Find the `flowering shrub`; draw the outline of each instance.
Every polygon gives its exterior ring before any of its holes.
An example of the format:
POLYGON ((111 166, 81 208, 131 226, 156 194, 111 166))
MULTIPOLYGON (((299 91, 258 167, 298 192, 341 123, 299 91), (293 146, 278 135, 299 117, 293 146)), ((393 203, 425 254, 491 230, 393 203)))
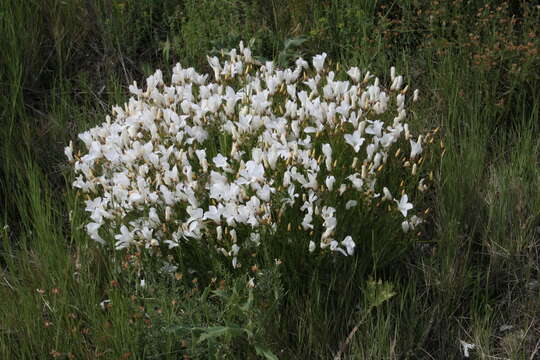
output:
MULTIPOLYGON (((414 136, 405 121, 408 87, 403 88, 403 79, 391 68, 389 89, 382 88, 379 79, 354 67, 347 71, 348 78, 342 80, 325 66, 326 54, 314 56, 311 65, 299 57, 293 69, 277 69, 271 61, 261 65, 241 43, 238 49, 231 50, 223 63, 216 57, 208 58, 214 79, 178 64, 174 67, 170 86, 166 84, 159 69, 147 79, 146 89, 140 89, 135 82, 129 89, 133 95, 124 107, 115 106, 104 123, 79 135, 86 148, 83 154, 74 155, 72 142, 64 151, 73 164, 76 178, 72 185, 87 195, 86 208, 90 219, 85 230, 93 240, 104 244, 110 240, 118 250, 133 247, 161 255, 185 242, 204 242, 230 258, 234 267, 240 267, 239 254, 257 247, 262 241, 280 241, 271 237, 280 226, 292 231, 307 232, 305 252, 334 251, 346 256, 354 254, 357 239, 337 220, 353 214, 356 208, 381 208, 390 216, 399 217, 403 231, 413 230, 423 221, 413 204, 414 194, 428 188, 421 174, 423 145, 433 139, 433 132, 414 136), (396 185, 380 181, 390 172, 410 173, 396 185), (298 219, 298 225, 291 229, 291 216, 298 219)), ((419 92, 415 89, 411 101, 416 101, 419 92)))

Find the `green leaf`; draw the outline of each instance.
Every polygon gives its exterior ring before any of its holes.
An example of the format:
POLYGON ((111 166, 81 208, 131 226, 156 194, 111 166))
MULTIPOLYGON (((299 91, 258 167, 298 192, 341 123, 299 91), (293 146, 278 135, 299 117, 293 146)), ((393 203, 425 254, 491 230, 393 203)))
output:
POLYGON ((368 308, 375 308, 387 301, 391 298, 397 294, 393 290, 393 284, 386 282, 383 283, 380 279, 378 281, 371 279, 367 282, 367 289, 368 308))
POLYGON ((293 38, 290 38, 285 40, 284 43, 284 49, 287 49, 291 47, 297 47, 301 46, 304 42, 308 40, 306 37, 297 37, 293 38))
POLYGON ((207 301, 210 290, 210 287, 206 287, 200 298, 201 303, 203 303, 207 301))
POLYGON ((198 340, 198 344, 206 340, 222 336, 228 334, 232 336, 237 336, 242 334, 244 330, 239 327, 216 326, 210 327, 206 329, 204 333, 200 336, 198 340))
POLYGON ((251 308, 253 301, 253 292, 251 288, 249 291, 248 299, 246 303, 240 307, 241 310, 245 312, 246 312, 251 308))
POLYGON ((260 346, 256 345, 255 346, 256 354, 262 356, 267 359, 270 360, 279 360, 278 357, 269 350, 260 346))

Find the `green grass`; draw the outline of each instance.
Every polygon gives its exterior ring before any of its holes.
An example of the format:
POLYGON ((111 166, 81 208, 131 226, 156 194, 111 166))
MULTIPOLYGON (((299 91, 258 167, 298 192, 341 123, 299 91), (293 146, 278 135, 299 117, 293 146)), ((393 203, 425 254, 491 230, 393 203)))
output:
POLYGON ((532 359, 540 353, 540 254, 540 141, 539 8, 522 2, 455 1, 451 2, 407 1, 208 1, 26 1, 0 0, 0 193, 2 245, 0 249, 0 357, 4 359, 59 358, 253 359, 272 353, 282 359, 326 359, 334 357, 349 334, 343 359, 460 358, 460 340, 477 345, 470 358, 532 359), (436 187, 424 204, 431 209, 428 227, 418 242, 389 266, 377 266, 345 258, 328 268, 316 260, 302 261, 295 253, 276 266, 271 253, 261 257, 261 267, 268 269, 253 290, 246 287, 247 277, 233 272, 198 249, 191 249, 199 268, 170 279, 148 271, 139 275, 140 265, 157 266, 142 256, 123 270, 123 257, 101 248, 87 238, 82 227, 85 215, 77 194, 70 189, 70 172, 63 155, 63 147, 83 130, 102 121, 112 105, 127 100, 127 85, 135 80, 140 84, 157 67, 167 72, 176 61, 207 72, 206 55, 220 48, 232 48, 242 39, 252 44, 253 54, 285 64, 300 53, 307 57, 325 50, 334 63, 365 68, 384 75, 393 64, 423 96, 411 118, 418 129, 440 127, 444 153, 434 172, 436 187), (395 295, 376 302, 384 286, 391 286, 395 295), (285 49, 287 39, 305 39, 285 49), (100 302, 110 298, 111 308, 101 309, 100 302), (382 279, 386 285, 375 286, 370 279, 382 279), (140 277, 145 277, 146 287, 140 287, 140 277), (221 329, 221 337, 210 337, 221 329), (502 332, 501 325, 513 326, 502 332))

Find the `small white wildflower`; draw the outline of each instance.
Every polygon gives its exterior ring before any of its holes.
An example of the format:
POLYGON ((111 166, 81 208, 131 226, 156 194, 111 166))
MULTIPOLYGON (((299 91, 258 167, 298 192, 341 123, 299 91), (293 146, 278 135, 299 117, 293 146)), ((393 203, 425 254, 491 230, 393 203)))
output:
POLYGON ((224 169, 228 169, 229 167, 229 165, 227 161, 229 159, 221 154, 217 154, 212 160, 213 162, 216 167, 224 169))
POLYGON ((350 181, 352 181, 351 182, 353 186, 357 191, 361 191, 364 184, 364 182, 362 178, 358 176, 359 174, 357 173, 355 173, 351 175, 346 178, 350 181))
POLYGON ((363 164, 361 168, 361 178, 365 180, 367 178, 368 174, 368 172, 366 164, 363 164))
POLYGON ((400 90, 403 84, 403 78, 401 75, 396 77, 395 78, 392 84, 390 89, 393 90, 400 90))
MULTIPOLYGON (((237 239, 237 234, 235 229, 231 229, 230 231, 230 235, 233 242, 236 243, 237 239)), ((233 246, 233 253, 235 253, 235 256, 238 252, 239 248, 235 243, 233 246)))
POLYGON ((413 215, 410 219, 409 223, 413 229, 415 228, 422 223, 423 223, 423 219, 417 216, 418 215, 413 215))
POLYGON ((355 200, 349 200, 348 202, 347 200, 346 206, 345 206, 347 210, 348 210, 352 208, 357 206, 358 202, 355 200))
POLYGON ((359 67, 353 67, 347 71, 347 73, 355 83, 358 83, 360 80, 361 74, 359 69, 357 68, 359 67))
POLYGON ((328 171, 330 171, 332 166, 332 149, 330 145, 331 144, 323 144, 322 147, 323 154, 325 155, 325 164, 328 171))
POLYGON ((66 156, 70 162, 74 160, 73 155, 73 143, 74 142, 70 141, 68 146, 64 149, 64 152, 66 156))
POLYGON ((364 141, 366 140, 362 137, 361 136, 360 131, 356 131, 352 134, 345 134, 344 137, 346 143, 353 147, 354 150, 357 154, 364 141))
POLYGON ((232 264, 233 268, 237 268, 238 266, 238 260, 237 256, 239 252, 240 248, 238 245, 234 244, 233 244, 231 249, 231 253, 230 253, 233 257, 232 264))
POLYGON ((419 98, 419 90, 417 89, 415 89, 413 93, 413 102, 417 102, 419 98))
POLYGON ((102 310, 106 310, 107 305, 112 303, 110 299, 107 299, 100 302, 99 306, 100 306, 102 310))
POLYGON ((333 186, 336 180, 334 176, 327 176, 326 180, 325 181, 326 187, 327 187, 329 191, 331 191, 333 190, 333 186))
POLYGON ((399 202, 397 200, 393 200, 397 203, 399 211, 401 212, 404 217, 408 216, 407 215, 407 212, 413 208, 413 204, 408 202, 408 198, 407 194, 403 194, 399 202))
POLYGON ((399 110, 402 110, 404 108, 405 102, 405 95, 402 94, 398 94, 396 98, 396 103, 399 110))
POLYGON ((407 233, 409 230, 411 226, 410 226, 409 222, 405 220, 405 221, 402 222, 401 226, 404 233, 407 233))
POLYGON ((222 239, 223 233, 222 226, 217 226, 216 229, 216 236, 219 241, 223 240, 222 239))
POLYGON ((475 349, 476 347, 476 345, 475 344, 471 344, 461 340, 460 341, 462 347, 463 355, 465 358, 469 358, 470 354, 469 351, 475 349))
POLYGON ((417 142, 416 142, 411 139, 410 142, 411 147, 411 151, 410 158, 413 159, 419 154, 422 152, 421 140, 420 136, 417 142))
POLYGON ((419 182, 417 187, 419 191, 423 192, 427 190, 428 186, 424 184, 425 179, 423 177, 419 182))
POLYGON ((351 236, 346 236, 344 240, 340 243, 346 247, 346 250, 348 255, 353 255, 356 245, 351 236))
POLYGON ((95 223, 88 223, 86 226, 87 232, 91 239, 98 242, 102 244, 105 244, 105 242, 98 233, 98 231, 101 226, 101 224, 95 223))
POLYGON ((317 73, 320 73, 322 70, 324 66, 324 62, 327 56, 327 54, 326 53, 322 53, 322 54, 314 56, 312 61, 313 63, 314 68, 316 69, 317 73))
POLYGON ((313 229, 313 225, 312 223, 313 219, 313 215, 312 210, 305 215, 301 224, 301 226, 305 229, 303 230, 313 229))
POLYGON ((348 255, 343 249, 339 247, 339 243, 337 241, 333 240, 331 241, 330 242, 330 250, 332 251, 336 251, 344 255, 344 256, 348 256, 348 255))
POLYGON ((261 237, 259 233, 251 233, 250 236, 250 240, 257 246, 261 245, 260 244, 260 241, 261 237))
POLYGON ((384 197, 381 199, 388 201, 389 201, 393 200, 393 198, 388 188, 387 187, 383 187, 383 189, 384 197))

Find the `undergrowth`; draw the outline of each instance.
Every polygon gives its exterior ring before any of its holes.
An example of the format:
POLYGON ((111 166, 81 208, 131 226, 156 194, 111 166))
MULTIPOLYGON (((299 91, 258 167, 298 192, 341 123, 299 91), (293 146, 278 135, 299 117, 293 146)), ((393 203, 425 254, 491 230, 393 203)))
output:
POLYGON ((534 359, 540 352, 540 255, 539 88, 538 31, 540 9, 528 2, 479 1, 265 1, 57 1, 28 1, 0 0, 0 122, 0 200, 1 210, 0 349, 1 358, 183 358, 321 358, 461 358, 466 344, 475 345, 469 351, 470 358, 534 359), (393 64, 422 94, 410 121, 419 129, 441 128, 438 145, 442 158, 433 174, 437 186, 426 202, 426 232, 390 267, 363 263, 354 258, 338 259, 331 267, 321 264, 266 257, 260 263, 267 269, 252 288, 250 281, 257 269, 244 274, 235 273, 200 249, 188 249, 197 268, 161 276, 124 269, 130 264, 149 261, 140 253, 129 260, 100 248, 84 234, 85 213, 78 195, 70 189, 69 169, 62 148, 79 133, 101 123, 113 104, 123 104, 128 98, 127 84, 140 83, 157 68, 170 69, 175 62, 211 73, 205 55, 236 46, 243 39, 263 61, 273 59, 288 67, 299 55, 308 58, 323 51, 339 69, 355 66, 384 74, 393 64))

